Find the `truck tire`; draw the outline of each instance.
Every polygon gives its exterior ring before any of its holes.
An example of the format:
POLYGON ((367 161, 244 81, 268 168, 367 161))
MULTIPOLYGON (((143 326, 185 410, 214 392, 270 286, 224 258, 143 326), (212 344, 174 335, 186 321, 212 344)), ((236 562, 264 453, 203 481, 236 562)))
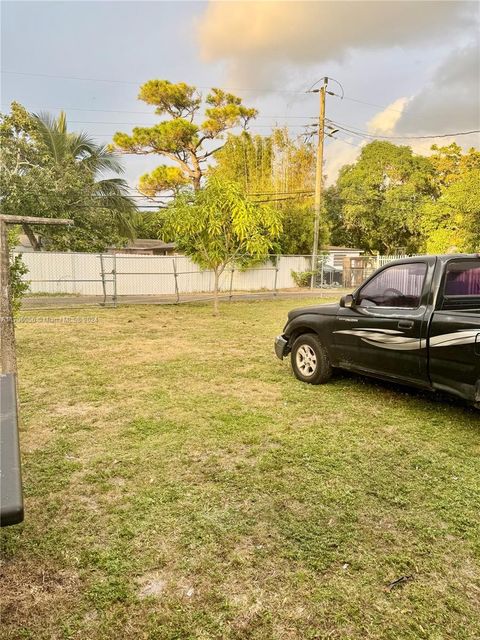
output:
POLYGON ((303 382, 316 385, 325 383, 331 378, 332 372, 332 368, 325 348, 322 344, 317 335, 309 333, 298 336, 294 342, 291 351, 291 363, 293 371, 296 377, 303 382))

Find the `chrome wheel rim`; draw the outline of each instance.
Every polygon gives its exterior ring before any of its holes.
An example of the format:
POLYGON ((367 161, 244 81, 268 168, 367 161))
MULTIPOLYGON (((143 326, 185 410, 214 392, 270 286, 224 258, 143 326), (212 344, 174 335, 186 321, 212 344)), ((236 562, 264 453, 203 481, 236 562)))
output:
POLYGON ((298 369, 303 376, 308 377, 313 376, 316 371, 317 365, 317 358, 316 354, 314 350, 310 345, 304 344, 299 347, 296 354, 296 364, 298 369))

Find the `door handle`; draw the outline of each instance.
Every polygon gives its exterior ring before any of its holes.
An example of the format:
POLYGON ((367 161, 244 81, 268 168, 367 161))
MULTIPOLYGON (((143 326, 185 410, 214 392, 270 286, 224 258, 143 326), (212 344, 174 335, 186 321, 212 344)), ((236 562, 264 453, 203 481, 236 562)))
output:
POLYGON ((398 322, 398 328, 403 329, 409 329, 413 328, 414 324, 414 322, 410 320, 402 320, 398 322))

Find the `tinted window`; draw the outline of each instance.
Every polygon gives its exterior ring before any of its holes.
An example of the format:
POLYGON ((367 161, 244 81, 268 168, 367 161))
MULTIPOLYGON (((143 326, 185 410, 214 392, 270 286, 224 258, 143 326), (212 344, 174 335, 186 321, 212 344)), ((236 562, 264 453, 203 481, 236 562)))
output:
POLYGON ((420 304, 421 296, 427 268, 426 263, 410 263, 386 268, 366 284, 360 291, 356 303, 366 307, 373 306, 407 308, 417 308, 420 304))
POLYGON ((465 262, 459 261, 448 264, 447 268, 445 286, 445 296, 471 296, 480 297, 480 261, 473 261, 465 262))

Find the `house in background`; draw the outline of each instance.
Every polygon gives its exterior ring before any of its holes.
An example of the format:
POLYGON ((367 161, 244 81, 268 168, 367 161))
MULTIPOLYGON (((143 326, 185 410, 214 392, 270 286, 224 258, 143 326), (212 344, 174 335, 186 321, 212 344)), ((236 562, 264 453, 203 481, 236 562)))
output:
POLYGON ((362 250, 355 248, 336 246, 326 246, 324 250, 328 255, 327 263, 336 269, 342 270, 344 263, 344 258, 353 258, 361 256, 364 252, 362 250))
MULTIPOLYGON (((168 243, 161 240, 147 239, 137 239, 130 242, 124 247, 112 247, 108 249, 108 253, 113 254, 146 255, 158 255, 162 256, 171 255, 177 255, 175 248, 175 243, 168 243)), ((25 234, 20 234, 18 242, 14 249, 14 253, 29 253, 34 251, 34 250, 28 238, 25 234)))
POLYGON ((161 240, 149 239, 138 239, 129 242, 125 247, 117 248, 110 248, 107 252, 112 254, 143 255, 155 255, 159 256, 178 255, 175 250, 175 243, 172 242, 168 243, 161 240))

